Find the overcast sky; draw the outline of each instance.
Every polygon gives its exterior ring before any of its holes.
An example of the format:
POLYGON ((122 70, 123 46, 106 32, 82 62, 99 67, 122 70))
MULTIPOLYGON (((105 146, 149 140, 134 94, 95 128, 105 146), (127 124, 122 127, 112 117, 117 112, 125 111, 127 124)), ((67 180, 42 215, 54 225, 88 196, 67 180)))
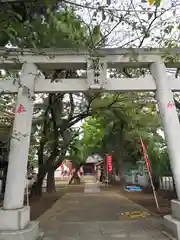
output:
MULTIPOLYGON (((145 23, 142 21, 148 21, 148 13, 154 11, 155 7, 148 4, 146 0, 111 0, 112 5, 109 5, 107 9, 111 9, 113 14, 116 16, 124 15, 128 9, 131 19, 135 19, 140 18, 143 24, 145 23)), ((161 7, 158 8, 158 14, 165 10, 167 11, 153 23, 152 26, 151 35, 156 35, 162 36, 161 29, 164 28, 167 21, 171 21, 173 25, 179 25, 180 19, 180 0, 162 0, 161 7), (179 5, 173 8, 177 4, 179 5)), ((108 47, 120 47, 132 40, 137 38, 140 36, 140 32, 131 30, 133 29, 126 24, 119 24, 112 32, 109 37, 109 42, 108 47)), ((80 0, 76 0, 75 2, 86 7, 79 8, 78 13, 87 23, 96 24, 96 22, 102 22, 102 12, 97 15, 96 21, 92 21, 92 17, 95 10, 98 6, 98 1, 100 6, 105 6, 107 1, 107 0, 94 1, 80 0)), ((112 22, 107 18, 101 24, 102 30, 106 32, 110 30, 115 26, 116 22, 112 22)), ((175 29, 173 33, 173 39, 177 34, 176 38, 179 39, 179 32, 175 29)), ((159 47, 156 41, 153 41, 151 37, 151 44, 153 44, 153 47, 159 47)), ((133 42, 134 46, 138 46, 139 40, 133 42)), ((143 44, 149 46, 149 38, 143 44)))

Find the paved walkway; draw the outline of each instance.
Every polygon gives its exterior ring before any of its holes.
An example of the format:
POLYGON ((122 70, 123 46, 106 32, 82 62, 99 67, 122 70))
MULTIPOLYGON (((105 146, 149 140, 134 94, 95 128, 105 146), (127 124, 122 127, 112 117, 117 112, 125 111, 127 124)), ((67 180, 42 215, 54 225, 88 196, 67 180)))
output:
POLYGON ((85 183, 85 186, 84 193, 100 193, 100 188, 98 183, 92 182, 89 182, 85 183))
POLYGON ((115 240, 119 239, 124 240, 168 240, 162 233, 162 221, 160 218, 150 215, 146 216, 147 210, 124 197, 119 194, 106 191, 99 192, 93 182, 91 186, 90 182, 89 184, 85 185, 85 193, 78 193, 80 194, 73 193, 67 194, 56 202, 51 209, 47 211, 44 215, 40 217, 41 227, 45 231, 45 236, 44 240, 115 240), (139 211, 144 214, 144 216, 134 218, 130 218, 126 212, 131 212, 133 211, 139 211), (91 190, 95 188, 95 193, 91 190))

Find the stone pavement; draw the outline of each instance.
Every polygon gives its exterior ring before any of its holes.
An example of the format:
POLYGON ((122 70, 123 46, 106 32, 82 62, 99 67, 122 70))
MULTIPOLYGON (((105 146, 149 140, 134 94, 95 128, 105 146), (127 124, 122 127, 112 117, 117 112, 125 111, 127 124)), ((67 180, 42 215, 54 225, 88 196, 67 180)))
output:
POLYGON ((92 182, 89 183, 88 181, 86 184, 85 182, 85 186, 84 193, 99 193, 100 192, 100 188, 98 183, 92 182))
POLYGON ((119 194, 101 190, 102 191, 97 192, 97 185, 89 184, 85 185, 85 193, 73 193, 67 194, 56 202, 50 210, 40 217, 40 224, 45 234, 44 240, 115 240, 119 239, 124 240, 167 240, 169 239, 162 234, 163 227, 161 218, 152 215, 131 219, 127 214, 121 215, 125 212, 139 211, 147 213, 147 210, 119 194), (95 188, 95 193, 91 190, 95 188))

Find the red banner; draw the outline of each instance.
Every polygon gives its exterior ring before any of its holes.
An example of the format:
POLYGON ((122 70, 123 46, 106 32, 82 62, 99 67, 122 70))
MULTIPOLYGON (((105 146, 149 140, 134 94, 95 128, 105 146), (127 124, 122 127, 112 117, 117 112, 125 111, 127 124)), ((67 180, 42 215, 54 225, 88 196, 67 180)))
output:
POLYGON ((108 172, 112 172, 113 168, 112 170, 112 155, 107 155, 107 164, 108 172))
POLYGON ((147 152, 147 150, 141 138, 140 142, 141 140, 141 144, 144 156, 146 163, 147 166, 149 171, 151 172, 152 170, 151 171, 151 166, 147 152))

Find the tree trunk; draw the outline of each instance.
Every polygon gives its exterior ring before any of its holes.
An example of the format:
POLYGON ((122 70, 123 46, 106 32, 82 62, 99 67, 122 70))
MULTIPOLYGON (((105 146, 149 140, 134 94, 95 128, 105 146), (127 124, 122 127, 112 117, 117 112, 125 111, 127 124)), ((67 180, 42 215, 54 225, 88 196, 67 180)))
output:
POLYGON ((80 179, 77 172, 75 170, 75 172, 71 178, 69 182, 69 185, 72 184, 73 180, 75 184, 80 184, 80 179))
POLYGON ((81 179, 79 178, 78 173, 78 172, 82 165, 80 165, 80 166, 76 168, 75 172, 74 172, 72 177, 71 178, 69 182, 69 186, 74 180, 74 183, 79 184, 80 184, 81 179))
POLYGON ((43 180, 44 179, 41 178, 37 179, 37 181, 32 185, 31 189, 30 198, 35 197, 41 197, 42 195, 42 188, 43 180))
POLYGON ((121 184, 124 184, 125 183, 124 168, 124 145, 125 137, 123 132, 122 131, 117 139, 116 145, 115 148, 115 157, 118 169, 118 176, 119 174, 121 184))
POLYGON ((125 177, 124 172, 123 163, 122 163, 119 161, 118 165, 119 175, 121 183, 124 184, 125 182, 125 177))
POLYGON ((36 182, 32 185, 30 196, 31 198, 34 197, 41 197, 42 195, 42 187, 44 178, 46 174, 46 172, 41 170, 42 169, 39 169, 39 173, 38 173, 36 182))
POLYGON ((48 193, 52 193, 56 191, 55 184, 54 170, 52 168, 49 172, 48 170, 47 179, 47 183, 46 190, 48 193))

